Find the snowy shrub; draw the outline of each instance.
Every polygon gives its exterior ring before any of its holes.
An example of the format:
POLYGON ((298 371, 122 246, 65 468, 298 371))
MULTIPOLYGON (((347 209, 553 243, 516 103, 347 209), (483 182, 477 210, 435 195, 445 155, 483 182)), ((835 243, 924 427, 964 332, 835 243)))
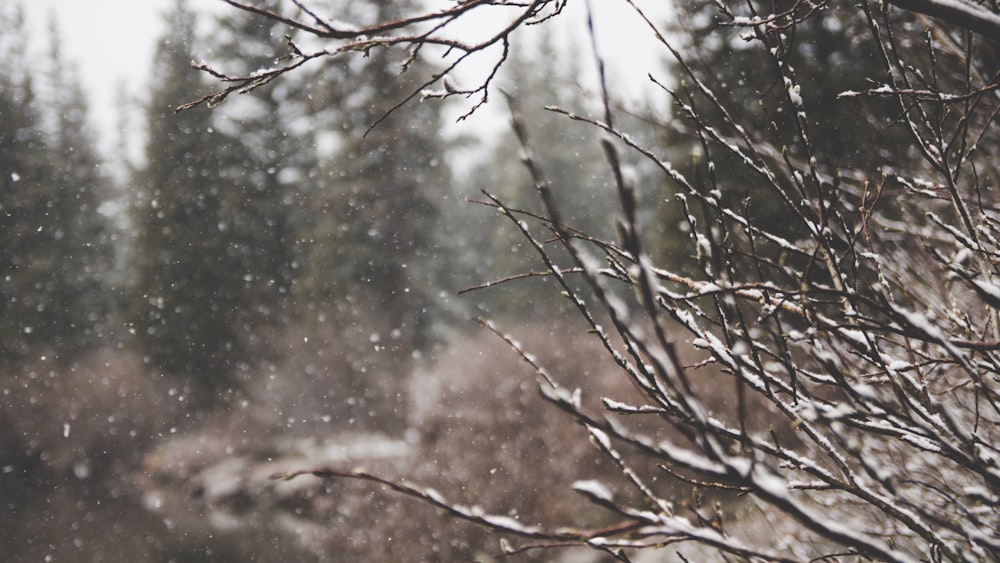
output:
MULTIPOLYGON (((577 496, 606 511, 611 525, 595 525, 584 512, 556 525, 477 507, 476 491, 439 490, 350 468, 308 468, 289 474, 374 481, 502 536, 496 554, 521 553, 524 548, 586 546, 626 561, 658 547, 699 558, 728 554, 754 560, 988 561, 1000 551, 1000 379, 1000 219, 992 190, 998 176, 996 38, 999 29, 997 8, 968 2, 915 1, 853 5, 796 3, 774 14, 766 3, 734 7, 720 2, 715 16, 742 35, 740 49, 759 49, 767 65, 746 75, 759 90, 778 94, 765 119, 746 119, 716 93, 726 86, 687 62, 700 54, 677 51, 668 36, 659 39, 682 73, 665 91, 677 108, 670 126, 696 140, 700 153, 690 167, 669 154, 641 145, 620 128, 605 86, 603 116, 566 116, 595 125, 618 196, 617 240, 600 240, 565 224, 534 151, 560 148, 531 146, 531 129, 514 114, 514 129, 544 209, 542 214, 516 210, 487 194, 486 201, 520 228, 550 277, 579 312, 583 328, 557 319, 558 345, 572 350, 575 329, 598 343, 613 367, 598 383, 548 371, 535 339, 520 344, 494 329, 535 373, 541 397, 575 426, 575 433, 535 412, 539 441, 589 441, 606 467, 594 478, 584 476, 561 489, 518 484, 520 495, 556 504, 563 495, 577 496), (838 103, 858 104, 858 126, 867 127, 863 104, 888 101, 892 112, 873 126, 900 128, 912 147, 905 158, 832 159, 810 135, 826 117, 790 62, 797 27, 826 9, 861 18, 879 68, 868 84, 845 84, 838 103), (688 264, 657 263, 652 226, 639 220, 638 191, 659 190, 682 217, 675 236, 686 237, 688 264), (684 503, 674 495, 679 482, 742 499, 740 504, 684 503), (655 166, 668 187, 634 180, 626 161, 655 166), (754 198, 767 198, 771 210, 765 221, 755 217, 754 198), (553 240, 536 239, 524 221, 542 223, 553 240), (679 342, 688 342, 701 354, 682 361, 679 342), (617 387, 634 388, 628 398, 614 398, 617 387), (732 398, 728 407, 714 399, 723 392, 732 398)), ((294 51, 288 71, 306 59, 398 45, 417 51, 445 43, 452 67, 491 45, 507 43, 516 27, 560 17, 564 2, 463 2, 425 16, 363 28, 342 28, 307 17, 298 28, 341 43, 318 54, 294 51), (495 3, 518 15, 503 31, 482 43, 457 42, 448 33, 468 12, 489 10, 495 3)), ((479 88, 425 93, 426 99, 468 95, 485 102, 489 78, 479 88)), ((527 484, 546 483, 554 466, 526 461, 527 484)), ((285 71, 278 67, 273 76, 248 78, 215 97, 265 83, 285 71)), ((506 379, 494 385, 518 394, 520 387, 506 379)), ((430 88, 445 72, 427 78, 430 88)))

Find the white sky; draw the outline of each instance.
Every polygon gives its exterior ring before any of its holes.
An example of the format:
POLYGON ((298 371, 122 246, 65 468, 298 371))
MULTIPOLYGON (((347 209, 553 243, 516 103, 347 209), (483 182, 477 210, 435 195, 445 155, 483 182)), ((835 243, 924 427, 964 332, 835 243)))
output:
MULTIPOLYGON (((92 120, 102 130, 101 147, 111 157, 117 142, 115 132, 121 119, 119 106, 124 94, 139 98, 140 91, 149 86, 149 70, 156 41, 162 33, 162 15, 176 0, 22 0, 31 28, 36 51, 45 48, 50 13, 55 15, 61 32, 60 41, 69 64, 76 64, 89 99, 92 120)), ((647 84, 646 72, 662 68, 656 58, 662 53, 640 20, 632 13, 621 16, 628 9, 624 2, 611 0, 592 0, 600 45, 609 67, 619 81, 630 85, 647 84)), ((187 0, 190 7, 207 12, 232 9, 219 0, 187 0)), ((667 13, 669 0, 638 0, 639 4, 649 11, 650 15, 662 17, 667 13)), ((569 2, 576 13, 569 13, 582 29, 582 2, 569 2)))

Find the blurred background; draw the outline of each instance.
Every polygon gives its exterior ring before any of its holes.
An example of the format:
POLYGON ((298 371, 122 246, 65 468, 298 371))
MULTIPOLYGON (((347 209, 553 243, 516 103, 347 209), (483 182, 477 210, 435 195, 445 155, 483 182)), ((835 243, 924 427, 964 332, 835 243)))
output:
MULTIPOLYGON (((545 491, 604 471, 585 440, 569 440, 577 431, 538 398, 533 374, 501 340, 472 321, 479 315, 511 328, 567 379, 615 389, 599 377, 609 369, 596 342, 564 334, 573 321, 565 300, 542 277, 458 296, 465 287, 540 268, 537 258, 512 225, 491 208, 470 202, 485 188, 519 209, 540 208, 505 123, 505 107, 491 105, 457 126, 473 103, 414 102, 399 108, 366 135, 366 129, 434 72, 439 61, 420 59, 407 75, 397 75, 406 53, 389 51, 313 64, 253 93, 175 115, 174 108, 213 91, 219 84, 190 66, 200 60, 233 75, 271 67, 287 50, 284 27, 215 2, 75 2, 51 0, 0 6, 0 267, 0 552, 10 561, 248 561, 469 560, 500 551, 493 538, 361 484, 300 479, 275 483, 271 473, 330 464, 365 467, 432 485, 457 499, 538 523, 583 514, 581 525, 602 522, 590 507, 546 502, 545 491)), ((548 104, 582 112, 595 106, 579 13, 555 31, 521 30, 498 85, 515 95, 539 147, 561 147, 542 158, 574 224, 595 233, 610 233, 613 196, 593 130, 542 110, 548 104)), ((315 2, 341 20, 392 19, 415 9, 407 2, 315 2)), ((611 71, 624 96, 645 103, 627 72, 611 71)), ((258 2, 294 16, 291 2, 258 2)))

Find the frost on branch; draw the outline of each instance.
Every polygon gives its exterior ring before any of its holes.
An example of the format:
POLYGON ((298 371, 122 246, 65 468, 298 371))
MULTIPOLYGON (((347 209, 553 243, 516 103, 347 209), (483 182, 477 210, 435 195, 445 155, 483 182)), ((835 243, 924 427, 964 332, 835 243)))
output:
MULTIPOLYGON (((514 209, 486 188, 483 204, 500 210, 536 257, 539 270, 482 284, 483 291, 543 275, 574 308, 580 328, 612 362, 614 383, 632 393, 626 398, 597 393, 549 370, 509 328, 483 321, 522 360, 526 378, 535 378, 546 404, 572 422, 613 474, 575 479, 565 490, 539 489, 537 495, 581 497, 613 523, 588 528, 574 521, 530 523, 449 500, 449 493, 333 467, 303 471, 320 477, 371 481, 506 537, 502 555, 574 545, 597 549, 626 562, 647 548, 760 560, 990 561, 1000 550, 1000 425, 1000 207, 995 197, 1000 147, 997 131, 995 47, 971 31, 990 28, 996 10, 962 2, 890 1, 904 10, 826 3, 716 3, 723 36, 688 41, 693 50, 708 39, 759 55, 737 85, 718 80, 717 69, 698 66, 700 51, 688 52, 631 3, 633 14, 656 33, 680 76, 670 85, 655 79, 676 115, 649 120, 673 142, 697 148, 683 155, 627 132, 607 90, 600 51, 595 51, 603 103, 594 116, 553 108, 553 112, 592 125, 607 158, 607 187, 618 196, 618 209, 606 211, 618 238, 602 238, 568 223, 537 152, 564 148, 533 146, 531 125, 512 109, 513 130, 539 202, 535 210, 514 209), (821 95, 815 75, 806 81, 800 50, 809 47, 809 24, 832 13, 824 29, 853 33, 850 44, 865 44, 868 77, 821 95), (664 201, 675 214, 668 235, 686 261, 666 261, 658 251, 667 230, 642 206, 650 200, 664 201), (958 26, 926 26, 907 9, 937 16, 958 26), (852 122, 823 121, 849 103, 852 122), (867 145, 865 135, 878 135, 901 146, 867 145), (745 101, 727 94, 737 86, 757 97, 745 101), (697 491, 690 499, 677 493, 678 487, 697 491)), ((415 55, 427 46, 443 44, 459 54, 420 87, 428 99, 487 92, 489 78, 478 89, 460 90, 444 74, 489 43, 506 47, 511 30, 558 15, 563 2, 458 2, 439 14, 359 27, 365 37, 321 23, 289 22, 290 26, 336 42, 323 55, 403 44, 415 55), (457 22, 467 11, 504 7, 515 15, 507 28, 482 43, 460 43, 445 37, 446 24, 415 36, 423 22, 457 22)), ((572 325, 558 318, 556 333, 572 325)))

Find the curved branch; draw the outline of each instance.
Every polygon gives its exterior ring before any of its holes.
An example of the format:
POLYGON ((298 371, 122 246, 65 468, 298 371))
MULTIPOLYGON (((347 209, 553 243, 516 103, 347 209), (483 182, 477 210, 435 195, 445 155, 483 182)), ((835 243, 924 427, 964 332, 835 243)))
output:
POLYGON ((976 33, 995 43, 1000 42, 1000 14, 996 14, 965 0, 888 0, 889 4, 901 9, 919 13, 934 17, 976 33))

